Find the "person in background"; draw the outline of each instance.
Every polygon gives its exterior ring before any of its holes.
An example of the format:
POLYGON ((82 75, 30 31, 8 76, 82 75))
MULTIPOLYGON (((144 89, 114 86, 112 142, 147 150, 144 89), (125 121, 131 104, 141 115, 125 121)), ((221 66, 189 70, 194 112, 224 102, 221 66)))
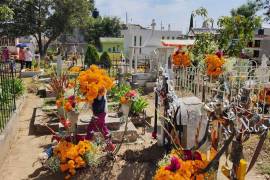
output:
POLYGON ((26 64, 26 68, 31 69, 32 65, 33 54, 32 53, 29 48, 26 48, 25 57, 26 64))
POLYGON ((23 47, 20 47, 19 54, 19 59, 21 66, 21 71, 24 67, 25 61, 25 52, 23 47))
POLYGON ((10 53, 8 48, 6 47, 4 47, 2 51, 2 60, 4 63, 8 61, 10 58, 10 53))

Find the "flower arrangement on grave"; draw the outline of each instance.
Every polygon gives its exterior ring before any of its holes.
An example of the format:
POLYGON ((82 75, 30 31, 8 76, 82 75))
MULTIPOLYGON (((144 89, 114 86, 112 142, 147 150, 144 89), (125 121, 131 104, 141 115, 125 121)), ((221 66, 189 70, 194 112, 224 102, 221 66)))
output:
POLYGON ((154 180, 174 179, 183 180, 194 180, 194 179, 198 180, 211 179, 212 174, 208 173, 200 174, 199 171, 207 166, 210 161, 214 158, 217 152, 212 148, 211 147, 210 153, 210 157, 207 157, 207 155, 201 152, 197 151, 193 152, 188 150, 172 150, 170 154, 165 156, 159 163, 159 167, 154 177, 154 180))
POLYGON ((88 102, 92 102, 99 94, 100 96, 99 92, 107 92, 104 90, 110 90, 114 85, 113 79, 112 79, 109 77, 104 69, 102 69, 95 65, 91 65, 89 69, 80 73, 77 79, 77 80, 79 87, 79 91, 82 95, 85 98, 81 100, 84 100, 88 102))
POLYGON ((222 67, 225 62, 224 58, 220 56, 220 58, 218 55, 212 54, 208 54, 210 55, 206 55, 205 61, 206 67, 207 75, 216 77, 220 75, 223 72, 222 67))
POLYGON ((270 105, 270 88, 265 88, 259 92, 259 102, 263 104, 270 105))
POLYGON ((92 166, 98 164, 99 159, 101 156, 101 151, 99 147, 95 144, 91 142, 86 140, 82 141, 79 141, 77 144, 65 141, 66 140, 61 140, 54 148, 53 146, 52 154, 50 158, 48 159, 46 163, 49 168, 55 173, 60 171, 67 174, 65 178, 65 179, 69 179, 76 174, 76 171, 87 166, 92 166))
POLYGON ((173 58, 173 63, 175 66, 182 67, 187 67, 191 65, 191 60, 190 62, 189 54, 186 52, 180 52, 179 48, 175 53, 174 51, 173 58))
POLYGON ((120 104, 124 105, 122 104, 127 104, 131 105, 131 103, 135 100, 138 95, 138 94, 135 90, 131 90, 127 92, 124 96, 120 97, 120 104))

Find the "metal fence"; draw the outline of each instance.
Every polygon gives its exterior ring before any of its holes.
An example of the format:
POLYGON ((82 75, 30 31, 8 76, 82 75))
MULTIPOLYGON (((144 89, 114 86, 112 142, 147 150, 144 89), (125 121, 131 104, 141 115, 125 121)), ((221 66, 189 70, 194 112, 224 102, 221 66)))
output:
POLYGON ((12 114, 16 108, 15 93, 15 79, 16 73, 11 63, 0 63, 0 133, 3 131, 9 120, 12 114))

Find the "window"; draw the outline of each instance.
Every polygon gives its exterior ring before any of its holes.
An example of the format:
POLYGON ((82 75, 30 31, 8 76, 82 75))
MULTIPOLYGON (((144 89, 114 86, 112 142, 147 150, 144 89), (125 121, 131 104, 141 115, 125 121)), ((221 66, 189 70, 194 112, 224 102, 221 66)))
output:
POLYGON ((119 52, 120 52, 120 45, 117 45, 117 47, 116 51, 119 52))
POLYGON ((176 37, 172 37, 173 41, 175 38, 176 37))
POLYGON ((262 41, 258 40, 255 40, 255 47, 258 47, 256 48, 260 47, 260 42, 262 41))
POLYGON ((142 46, 142 36, 140 36, 140 43, 139 41, 140 44, 138 45, 142 46))
POLYGON ((137 38, 138 37, 134 36, 134 46, 138 45, 137 44, 136 42, 137 38))
POLYGON ((170 39, 169 35, 167 38, 168 39, 170 39))
POLYGON ((140 55, 142 52, 142 48, 140 48, 139 51, 140 55))
POLYGON ((258 31, 258 35, 264 35, 264 29, 259 29, 258 31))
POLYGON ((113 48, 113 52, 116 52, 116 50, 114 46, 113 48))
POLYGON ((253 55, 254 58, 258 58, 260 53, 258 50, 254 50, 253 55))
POLYGON ((111 48, 108 48, 108 52, 111 52, 111 48))
POLYGON ((166 39, 164 38, 166 37, 162 36, 162 40, 166 39))
POLYGON ((248 47, 253 47, 253 42, 252 41, 248 43, 248 47))

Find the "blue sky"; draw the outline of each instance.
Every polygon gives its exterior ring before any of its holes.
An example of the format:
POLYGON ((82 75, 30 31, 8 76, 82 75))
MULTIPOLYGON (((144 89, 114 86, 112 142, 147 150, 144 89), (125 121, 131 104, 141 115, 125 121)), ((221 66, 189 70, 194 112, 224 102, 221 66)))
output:
MULTIPOLYGON (((120 17, 122 21, 125 21, 126 12, 128 13, 129 21, 133 23, 140 24, 146 27, 150 25, 153 18, 155 19, 157 24, 158 24, 157 28, 160 29, 162 20, 164 28, 166 29, 170 23, 171 25, 171 29, 178 30, 187 31, 189 25, 190 15, 192 11, 200 7, 204 7, 208 9, 209 17, 215 18, 215 22, 221 16, 229 15, 232 8, 238 7, 246 2, 246 0, 96 0, 96 5, 100 12, 102 16, 116 16, 120 17)), ((201 20, 199 17, 195 19, 196 26, 201 26, 201 20)))

